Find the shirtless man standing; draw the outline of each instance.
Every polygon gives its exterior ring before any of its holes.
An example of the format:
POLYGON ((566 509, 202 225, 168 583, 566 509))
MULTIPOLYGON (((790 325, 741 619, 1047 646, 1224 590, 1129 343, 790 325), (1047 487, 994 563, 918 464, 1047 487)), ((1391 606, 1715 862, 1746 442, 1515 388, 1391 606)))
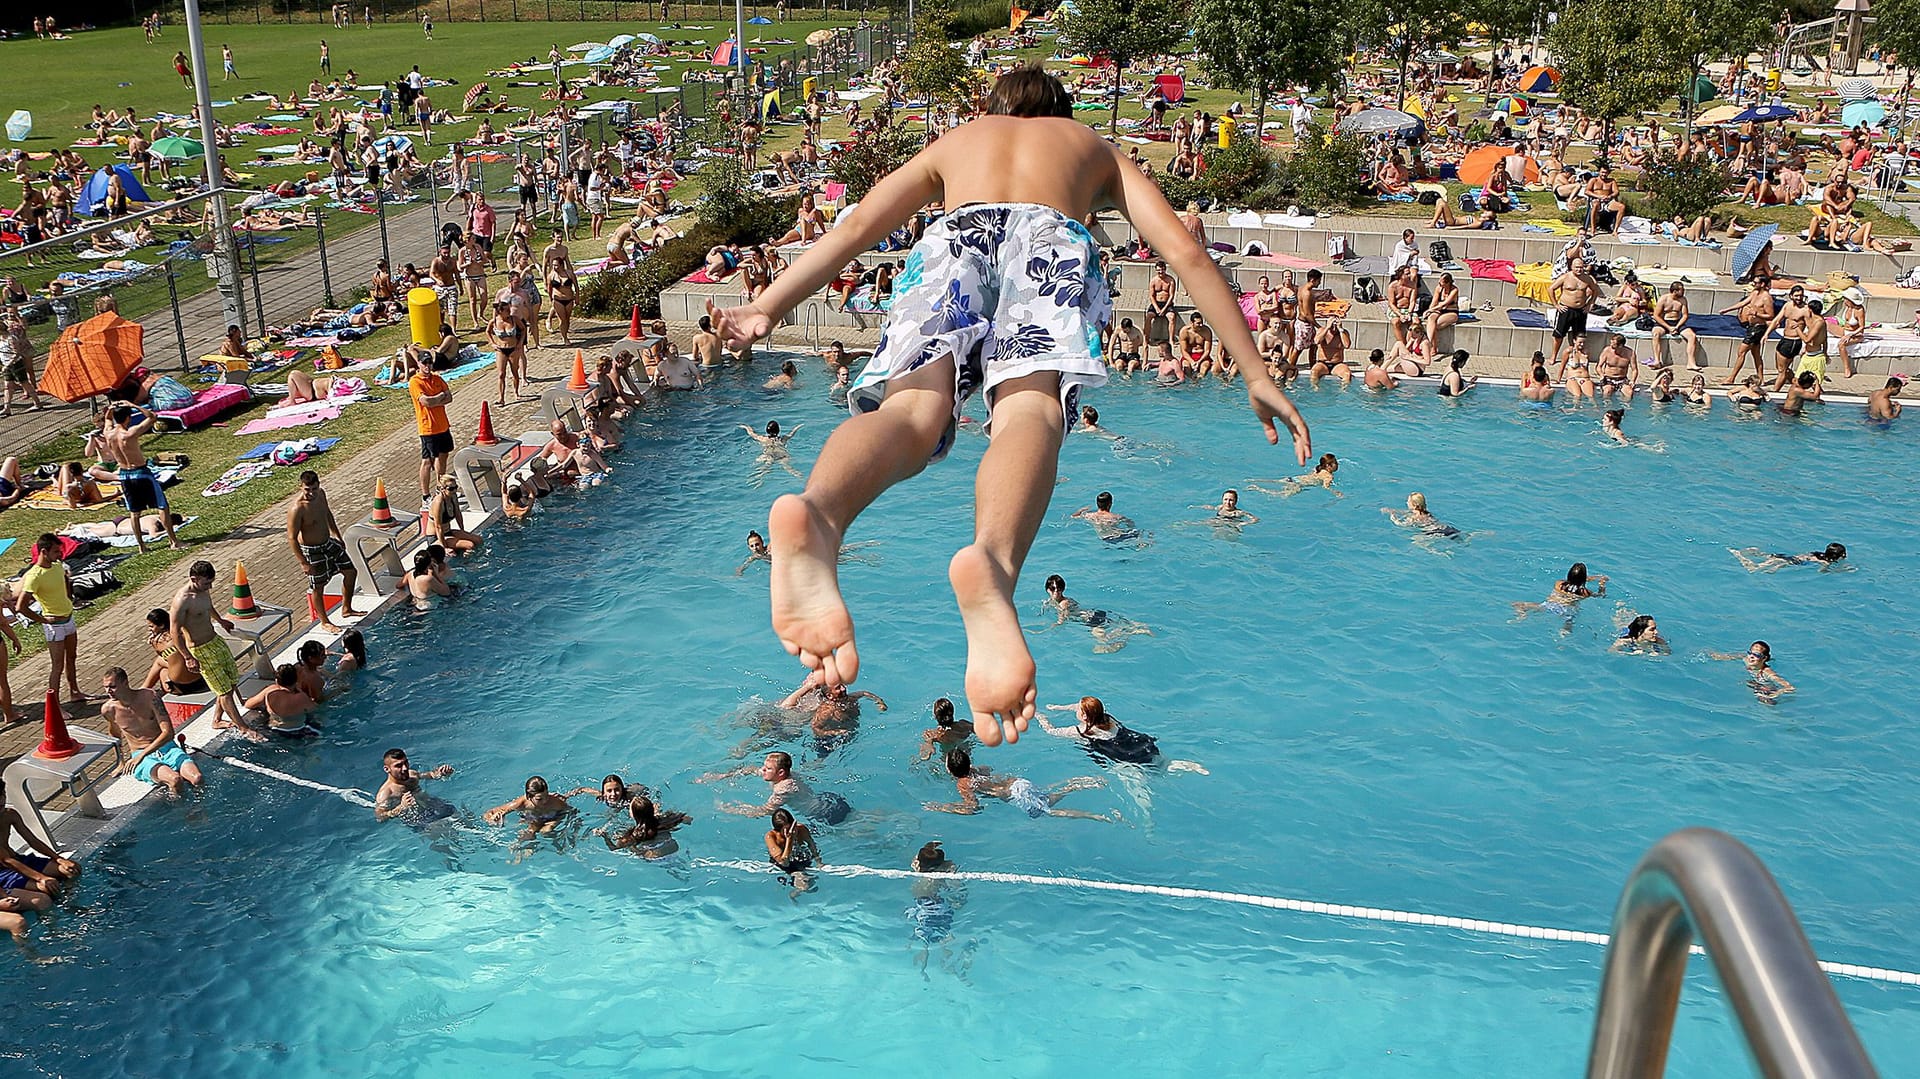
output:
POLYGON ((1189 322, 1180 332, 1178 361, 1183 377, 1187 372, 1199 377, 1212 373, 1215 367, 1214 350, 1215 339, 1212 329, 1204 324, 1202 312, 1195 311, 1191 314, 1189 322))
POLYGON ((1598 394, 1602 398, 1608 397, 1616 390, 1620 390, 1623 400, 1630 402, 1637 387, 1638 369, 1635 353, 1622 334, 1614 334, 1596 361, 1598 394))
POLYGON ((171 604, 170 619, 174 646, 189 655, 189 668, 196 669, 215 695, 219 713, 214 722, 215 729, 233 729, 257 741, 265 737, 244 724, 236 692, 240 681, 240 673, 227 643, 213 628, 216 621, 231 632, 233 623, 218 612, 210 599, 216 571, 210 562, 200 559, 190 566, 188 583, 178 591, 171 604))
POLYGON ((459 263, 451 244, 443 244, 429 267, 429 274, 434 283, 434 290, 441 306, 443 315, 449 323, 456 323, 460 304, 459 263))
POLYGON ((1889 377, 1884 387, 1869 395, 1867 408, 1869 420, 1888 421, 1898 418, 1902 411, 1902 405, 1894 399, 1900 394, 1903 387, 1903 381, 1897 377, 1889 377))
MULTIPOLYGON (((1811 333, 1811 323, 1816 317, 1807 305, 1804 287, 1796 285, 1789 292, 1787 300, 1770 321, 1768 330, 1778 330, 1782 336, 1776 345, 1776 379, 1773 388, 1776 392, 1786 388, 1792 382, 1795 364, 1806 349, 1806 339, 1811 333)), ((1756 353, 1756 365, 1760 359, 1756 353)), ((1820 319, 1823 328, 1825 319, 1820 319)))
POLYGON ((1290 344, 1289 358, 1297 365, 1304 354, 1306 363, 1312 364, 1317 333, 1316 294, 1322 279, 1321 270, 1313 269, 1306 274, 1305 282, 1296 287, 1295 294, 1295 319, 1293 323, 1293 335, 1290 344))
POLYGON ((384 821, 400 818, 411 826, 419 827, 453 815, 453 807, 444 801, 424 793, 421 789, 422 780, 443 780, 454 774, 454 767, 444 764, 428 771, 413 771, 405 751, 395 748, 387 751, 383 756, 384 781, 375 796, 373 809, 377 820, 384 821))
POLYGON ((1174 305, 1177 283, 1169 273, 1165 262, 1158 262, 1149 284, 1149 305, 1144 328, 1149 344, 1159 344, 1162 364, 1171 359, 1173 346, 1178 326, 1174 305), (1158 343, 1154 340, 1156 326, 1162 326, 1162 335, 1158 343))
POLYGON ((696 363, 702 367, 711 368, 721 366, 723 351, 720 337, 712 331, 710 316, 702 315, 698 320, 698 331, 693 338, 690 349, 696 363))
POLYGON ((1737 312, 1745 333, 1735 355, 1735 361, 1731 372, 1720 384, 1733 385, 1750 354, 1756 370, 1764 377, 1764 361, 1760 351, 1776 312, 1770 289, 1770 278, 1756 277, 1750 282, 1750 292, 1742 301, 1720 312, 1724 314, 1737 312))
POLYGON ((120 774, 130 774, 142 781, 164 786, 177 797, 185 785, 201 786, 203 776, 175 738, 175 726, 156 691, 132 688, 124 668, 112 667, 102 676, 106 698, 101 707, 101 715, 107 721, 110 731, 125 742, 126 756, 119 769, 120 774))
POLYGON ((358 613, 352 607, 357 572, 348 557, 341 532, 314 470, 304 470, 299 477, 299 493, 288 511, 287 524, 288 543, 308 580, 310 611, 322 629, 331 633, 340 630, 328 617, 325 602, 325 586, 337 572, 342 578, 342 615, 354 618, 358 613))
POLYGON ((1560 360, 1570 338, 1584 337, 1589 308, 1600 295, 1599 287, 1587 271, 1585 258, 1575 257, 1569 263, 1567 271, 1552 282, 1551 292, 1557 309, 1552 334, 1554 344, 1553 361, 1560 360))
POLYGON ((137 424, 132 421, 137 409, 130 405, 120 404, 109 410, 103 422, 100 440, 106 459, 117 465, 123 500, 130 514, 132 532, 141 553, 148 552, 140 522, 147 512, 157 512, 171 548, 185 549, 175 536, 172 516, 164 493, 140 446, 140 438, 154 427, 157 417, 151 410, 145 413, 137 424))
POLYGON ((1652 351, 1656 357, 1662 356, 1661 345, 1664 336, 1678 336, 1684 340, 1687 358, 1686 371, 1704 371, 1704 366, 1700 364, 1700 346, 1696 331, 1689 325, 1690 311, 1686 298, 1684 284, 1676 281, 1671 284, 1669 292, 1656 303, 1653 310, 1652 351))

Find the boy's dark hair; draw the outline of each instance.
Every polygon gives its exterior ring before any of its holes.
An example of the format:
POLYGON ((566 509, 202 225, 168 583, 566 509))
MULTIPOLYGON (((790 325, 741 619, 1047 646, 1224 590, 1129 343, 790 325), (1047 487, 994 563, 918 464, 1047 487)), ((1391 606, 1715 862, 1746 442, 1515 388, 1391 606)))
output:
POLYGON ((1072 117, 1072 99, 1059 79, 1038 66, 1022 66, 997 78, 990 93, 986 110, 988 114, 1018 117, 1072 117))

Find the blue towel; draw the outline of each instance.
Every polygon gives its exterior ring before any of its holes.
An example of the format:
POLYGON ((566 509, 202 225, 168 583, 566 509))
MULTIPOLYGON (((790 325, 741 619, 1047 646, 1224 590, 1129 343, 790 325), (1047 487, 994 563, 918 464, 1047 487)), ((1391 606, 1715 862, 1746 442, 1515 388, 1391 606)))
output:
POLYGON ((1507 314, 1512 325, 1517 328, 1537 329, 1546 330, 1552 328, 1552 324, 1544 313, 1529 309, 1516 309, 1507 309, 1507 314))
POLYGON ((4 554, 16 541, 11 538, 0 539, 0 554, 4 554))

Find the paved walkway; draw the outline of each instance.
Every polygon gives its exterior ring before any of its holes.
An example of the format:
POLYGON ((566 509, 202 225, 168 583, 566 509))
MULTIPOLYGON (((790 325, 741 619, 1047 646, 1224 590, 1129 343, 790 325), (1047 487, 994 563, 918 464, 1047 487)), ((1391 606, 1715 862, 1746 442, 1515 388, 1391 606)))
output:
MULTIPOLYGON (((303 318, 324 299, 318 246, 271 264, 263 263, 259 269, 260 306, 270 326, 303 318)), ((13 416, 0 419, 0 444, 10 455, 96 423, 87 403, 68 404, 43 396, 50 407, 37 413, 17 405, 13 416)), ((326 258, 336 300, 344 300, 355 286, 368 280, 381 251, 380 229, 375 222, 345 235, 328 234, 326 258)), ((424 201, 390 209, 387 216, 388 245, 396 266, 409 261, 421 264, 431 260, 437 237, 433 213, 424 201)), ((216 350, 226 324, 218 290, 210 288, 181 300, 180 317, 186 331, 189 357, 216 350)), ((170 312, 164 308, 145 317, 143 343, 148 364, 156 370, 175 371, 179 362, 179 336, 170 312)), ((242 277, 249 329, 257 334, 252 279, 242 277)), ((201 263, 183 263, 181 273, 202 273, 201 263)), ((349 216, 345 211, 333 213, 328 222, 339 222, 349 216)), ((44 370, 44 355, 35 369, 44 370)))

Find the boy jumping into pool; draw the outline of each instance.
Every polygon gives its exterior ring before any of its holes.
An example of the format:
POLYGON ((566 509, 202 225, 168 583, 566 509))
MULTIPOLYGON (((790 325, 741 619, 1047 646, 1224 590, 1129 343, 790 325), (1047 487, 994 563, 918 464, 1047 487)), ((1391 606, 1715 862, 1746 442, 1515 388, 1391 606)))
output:
POLYGON ((1193 301, 1215 326, 1247 382, 1250 404, 1275 445, 1277 419, 1289 429, 1300 463, 1309 457, 1309 429, 1285 394, 1271 380, 1227 284, 1149 179, 1072 115, 1070 97, 1056 77, 1025 67, 997 80, 985 115, 946 134, 874 187, 868 196, 751 304, 711 312, 716 332, 738 349, 761 339, 794 307, 930 201, 950 208, 914 248, 897 280, 892 311, 872 358, 849 394, 853 417, 838 427, 821 452, 803 493, 781 497, 770 510, 772 624, 785 648, 835 685, 855 680, 859 670, 853 625, 837 586, 836 555, 848 526, 882 492, 948 452, 964 402, 977 390, 986 394, 992 439, 977 472, 975 538, 951 559, 949 577, 963 618, 969 649, 965 686, 977 734, 989 746, 1017 739, 1034 714, 1035 670, 1012 601, 1013 587, 1053 492, 1060 441, 1077 413, 1079 390, 1106 382, 1098 332, 1112 311, 1095 240, 1081 223, 1095 207, 1116 207, 1189 286, 1193 301))

